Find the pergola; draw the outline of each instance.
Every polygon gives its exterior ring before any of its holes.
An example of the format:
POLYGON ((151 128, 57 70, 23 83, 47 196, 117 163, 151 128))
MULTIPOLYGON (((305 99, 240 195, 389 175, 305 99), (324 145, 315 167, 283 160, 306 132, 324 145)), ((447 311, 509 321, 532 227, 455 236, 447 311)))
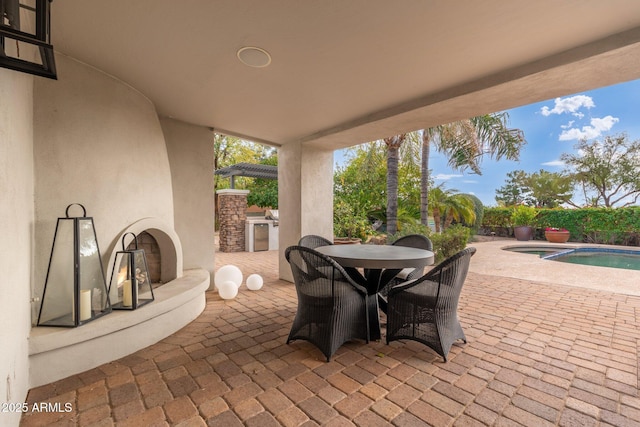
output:
POLYGON ((235 176, 267 179, 274 180, 278 180, 278 173, 277 166, 245 163, 239 163, 234 165, 219 169, 215 171, 215 175, 218 175, 224 178, 230 178, 230 187, 231 189, 235 188, 235 176))

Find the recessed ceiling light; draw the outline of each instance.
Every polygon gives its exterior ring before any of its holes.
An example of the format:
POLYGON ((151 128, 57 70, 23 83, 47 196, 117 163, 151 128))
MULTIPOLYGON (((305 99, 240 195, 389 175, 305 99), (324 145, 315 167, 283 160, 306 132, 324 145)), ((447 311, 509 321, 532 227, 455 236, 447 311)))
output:
POLYGON ((252 67, 260 68, 268 66, 271 62, 271 57, 269 53, 263 49, 256 47, 252 47, 243 47, 237 51, 237 56, 240 61, 246 65, 252 67))

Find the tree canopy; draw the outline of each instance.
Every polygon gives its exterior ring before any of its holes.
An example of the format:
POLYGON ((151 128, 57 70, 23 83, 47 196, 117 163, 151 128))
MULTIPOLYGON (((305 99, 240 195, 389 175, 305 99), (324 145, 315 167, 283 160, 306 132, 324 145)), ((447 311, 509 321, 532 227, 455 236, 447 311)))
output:
MULTIPOLYGON (((357 215, 369 216, 373 211, 386 210, 386 176, 387 172, 386 157, 386 147, 382 141, 376 141, 351 148, 347 153, 347 161, 345 165, 337 168, 334 174, 334 204, 338 201, 344 201, 350 204, 357 215)), ((398 205, 401 211, 408 206, 418 206, 420 194, 419 185, 420 178, 418 166, 414 162, 407 159, 408 153, 401 148, 399 153, 398 184, 398 205)))
POLYGON ((637 203, 640 193, 640 140, 630 141, 625 133, 612 136, 607 136, 601 141, 597 140, 590 142, 583 140, 575 145, 576 153, 565 153, 561 155, 561 159, 567 166, 567 173, 571 174, 582 190, 587 206, 596 206, 612 207, 629 206, 637 203))
POLYGON ((551 172, 542 169, 537 172, 529 174, 522 170, 516 170, 508 173, 505 185, 496 190, 496 194, 495 198, 499 205, 510 206, 524 204, 531 206, 550 208, 557 207, 565 203, 570 203, 573 192, 573 183, 570 175, 553 172, 551 172))
POLYGON ((527 143, 521 130, 508 128, 508 113, 502 112, 478 116, 471 118, 422 130, 421 143, 422 147, 421 166, 422 181, 421 186, 421 222, 426 225, 429 209, 429 159, 430 147, 433 142, 436 149, 447 156, 449 166, 454 169, 463 171, 470 168, 476 174, 481 174, 480 163, 485 156, 499 160, 503 158, 511 160, 518 160, 521 149, 527 143))

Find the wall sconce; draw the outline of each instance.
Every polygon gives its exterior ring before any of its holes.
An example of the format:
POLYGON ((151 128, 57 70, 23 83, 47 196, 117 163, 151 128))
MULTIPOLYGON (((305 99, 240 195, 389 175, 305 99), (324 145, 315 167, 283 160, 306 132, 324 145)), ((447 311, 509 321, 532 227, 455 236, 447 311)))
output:
POLYGON ((50 0, 0 0, 0 67, 6 68, 53 79, 57 79, 53 48, 50 42, 50 0))
POLYGON ((56 227, 37 326, 77 327, 111 312, 96 234, 92 217, 86 217, 86 210, 82 204, 69 204, 66 210, 66 217, 58 219, 56 227), (75 205, 81 207, 84 214, 80 217, 69 217, 69 209, 75 205))
POLYGON ((116 252, 115 260, 112 269, 109 287, 109 294, 113 303, 112 308, 116 310, 133 310, 146 304, 154 300, 154 295, 150 280, 145 253, 143 249, 138 249, 137 236, 133 233, 125 233, 122 238, 122 246, 123 250, 116 252), (126 250, 125 239, 128 234, 133 235, 133 240, 135 244, 135 249, 126 250))

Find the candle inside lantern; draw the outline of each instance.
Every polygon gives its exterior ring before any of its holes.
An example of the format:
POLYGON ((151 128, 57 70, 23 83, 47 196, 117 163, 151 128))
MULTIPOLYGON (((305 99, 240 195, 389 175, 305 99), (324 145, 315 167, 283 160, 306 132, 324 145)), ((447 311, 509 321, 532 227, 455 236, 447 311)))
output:
POLYGON ((80 290, 80 321, 84 321, 89 319, 92 317, 91 294, 91 290, 80 290))
POLYGON ((130 280, 124 280, 126 281, 122 282, 123 288, 123 303, 122 301, 123 306, 130 307, 132 306, 132 281, 130 280))

